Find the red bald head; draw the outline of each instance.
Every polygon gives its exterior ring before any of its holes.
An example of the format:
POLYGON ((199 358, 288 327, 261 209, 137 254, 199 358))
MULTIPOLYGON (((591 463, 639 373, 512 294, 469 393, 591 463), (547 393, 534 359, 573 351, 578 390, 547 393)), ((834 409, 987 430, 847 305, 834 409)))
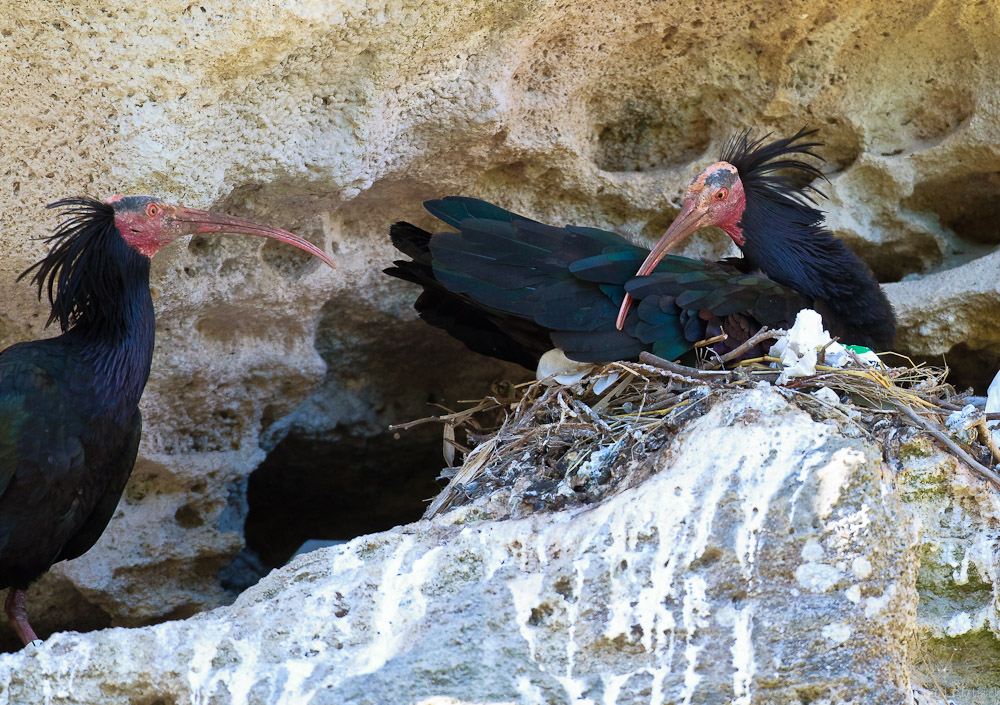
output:
POLYGON ((736 167, 726 162, 718 162, 709 166, 694 179, 687 189, 680 216, 690 211, 697 219, 697 227, 674 237, 671 247, 701 227, 717 226, 726 231, 738 246, 744 243, 742 231, 739 225, 745 206, 745 192, 736 167))
POLYGON ((183 235, 202 233, 243 233, 276 239, 304 250, 322 260, 330 266, 335 267, 334 262, 318 247, 298 236, 283 230, 262 225, 237 217, 173 205, 151 196, 124 196, 116 195, 104 201, 114 209, 115 224, 123 239, 137 251, 151 258, 161 249, 183 235))
MULTIPOLYGON (((636 277, 651 274, 664 256, 678 244, 699 229, 711 226, 719 226, 741 247, 745 241, 740 223, 745 207, 745 190, 736 167, 727 162, 722 161, 710 165, 695 178, 687 188, 681 210, 666 232, 659 240, 637 272, 636 277)), ((617 328, 621 329, 633 300, 627 293, 617 317, 617 328)))

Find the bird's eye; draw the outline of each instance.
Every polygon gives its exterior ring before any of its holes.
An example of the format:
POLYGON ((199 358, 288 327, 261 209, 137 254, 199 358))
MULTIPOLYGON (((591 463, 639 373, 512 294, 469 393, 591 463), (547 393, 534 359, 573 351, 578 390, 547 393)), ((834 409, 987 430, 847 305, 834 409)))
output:
POLYGON ((723 188, 716 192, 715 197, 718 200, 723 200, 727 197, 728 193, 727 189, 723 188))
POLYGON ((147 206, 146 211, 147 216, 151 217, 155 217, 159 212, 159 207, 155 204, 152 203, 147 206))

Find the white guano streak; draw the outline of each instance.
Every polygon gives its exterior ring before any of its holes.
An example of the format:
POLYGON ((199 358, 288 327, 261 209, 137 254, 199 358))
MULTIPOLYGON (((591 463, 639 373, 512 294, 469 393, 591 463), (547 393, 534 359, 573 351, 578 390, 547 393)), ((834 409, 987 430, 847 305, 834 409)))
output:
POLYGON ((685 593, 682 607, 683 623, 686 634, 685 657, 687 661, 684 677, 684 685, 681 695, 682 701, 685 705, 689 704, 702 677, 696 670, 698 655, 703 647, 693 643, 696 631, 707 626, 709 613, 709 606, 706 593, 707 584, 700 575, 692 575, 685 579, 685 593))
POLYGON ((733 660, 733 681, 734 699, 732 705, 749 705, 752 701, 752 686, 755 669, 755 661, 752 637, 753 617, 753 606, 751 605, 736 611, 733 627, 734 640, 731 649, 733 660))
MULTIPOLYGON (((566 618, 569 625, 566 641, 566 662, 565 671, 562 676, 555 676, 566 691, 569 701, 577 705, 594 705, 593 701, 583 697, 584 690, 586 686, 586 678, 579 680, 573 675, 576 654, 578 647, 576 640, 576 627, 578 621, 581 599, 565 602, 566 618)), ((591 562, 589 555, 582 555, 573 562, 576 575, 576 584, 574 588, 574 594, 578 596, 583 594, 585 576, 591 562)))
MULTIPOLYGON (((507 585, 512 597, 515 611, 515 618, 521 634, 528 646, 531 660, 536 663, 536 647, 533 629, 528 623, 533 609, 541 600, 544 577, 543 573, 535 573, 508 580, 507 585)), ((544 667, 538 663, 540 670, 544 671, 544 667)))
POLYGON ((372 607, 373 617, 371 627, 374 634, 370 643, 357 656, 351 672, 355 675, 370 673, 379 669, 403 647, 407 645, 406 636, 410 628, 422 619, 426 611, 426 598, 419 589, 426 583, 438 555, 443 549, 439 546, 431 549, 414 561, 409 571, 402 572, 402 566, 416 540, 411 536, 403 535, 390 558, 385 561, 385 567, 372 607))

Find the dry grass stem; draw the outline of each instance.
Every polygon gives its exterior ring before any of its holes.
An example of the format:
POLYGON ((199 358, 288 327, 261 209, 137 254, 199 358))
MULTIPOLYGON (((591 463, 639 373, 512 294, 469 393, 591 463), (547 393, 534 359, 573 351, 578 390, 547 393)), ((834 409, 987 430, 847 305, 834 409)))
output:
POLYGON ((771 329, 764 327, 748 340, 736 348, 720 357, 718 361, 711 362, 707 369, 712 370, 717 369, 725 363, 738 358, 752 348, 764 340, 771 339, 776 339, 787 333, 782 329, 771 329))
MULTIPOLYGON (((764 364, 775 360, 768 356, 741 362, 732 370, 700 370, 643 353, 639 363, 615 362, 570 385, 535 382, 494 384, 494 395, 470 402, 470 408, 393 426, 399 430, 430 422, 443 423, 446 460, 460 466, 444 471, 450 482, 427 509, 425 519, 480 497, 535 503, 534 509, 595 501, 603 493, 635 481, 628 470, 668 443, 688 421, 706 412, 715 400, 777 378, 779 371, 764 364)), ((1000 489, 1000 476, 974 458, 973 453, 1000 463, 1000 452, 982 429, 978 435, 984 444, 964 449, 940 430, 938 416, 963 408, 963 399, 946 381, 947 369, 919 365, 873 368, 858 360, 844 369, 819 364, 815 375, 794 379, 778 387, 791 401, 815 416, 832 420, 873 441, 883 437, 873 427, 905 428, 908 422, 931 434, 954 455, 1000 489), (822 399, 810 393, 824 386, 836 392, 839 402, 822 399)), ((783 331, 761 331, 746 347, 777 336, 783 331)), ((982 426, 990 415, 981 415, 982 426)))

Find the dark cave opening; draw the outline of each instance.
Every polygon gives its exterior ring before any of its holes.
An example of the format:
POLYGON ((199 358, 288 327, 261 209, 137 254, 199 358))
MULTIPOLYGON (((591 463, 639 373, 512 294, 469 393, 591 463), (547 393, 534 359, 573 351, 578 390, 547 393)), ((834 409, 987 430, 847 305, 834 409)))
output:
MULTIPOLYGON (((441 430, 436 424, 398 433, 388 432, 369 437, 341 437, 335 441, 289 436, 279 443, 249 478, 247 489, 248 511, 244 530, 246 542, 244 561, 258 562, 261 575, 286 563, 305 541, 312 540, 348 540, 360 535, 382 531, 418 520, 441 486, 436 480, 443 466, 441 430)), ((241 588, 238 577, 230 576, 231 589, 241 588)))
MULTIPOLYGON (((91 603, 71 581, 59 576, 49 574, 42 578, 45 584, 45 590, 28 588, 28 609, 29 619, 36 632, 43 640, 60 631, 88 632, 107 628, 113 625, 111 616, 99 606, 91 603), (66 613, 74 616, 71 624, 66 623, 66 613)), ((0 653, 13 653, 21 650, 24 646, 5 616, 1 619, 4 623, 0 631, 0 653)), ((0 590, 0 598, 5 598, 8 590, 0 590)))

